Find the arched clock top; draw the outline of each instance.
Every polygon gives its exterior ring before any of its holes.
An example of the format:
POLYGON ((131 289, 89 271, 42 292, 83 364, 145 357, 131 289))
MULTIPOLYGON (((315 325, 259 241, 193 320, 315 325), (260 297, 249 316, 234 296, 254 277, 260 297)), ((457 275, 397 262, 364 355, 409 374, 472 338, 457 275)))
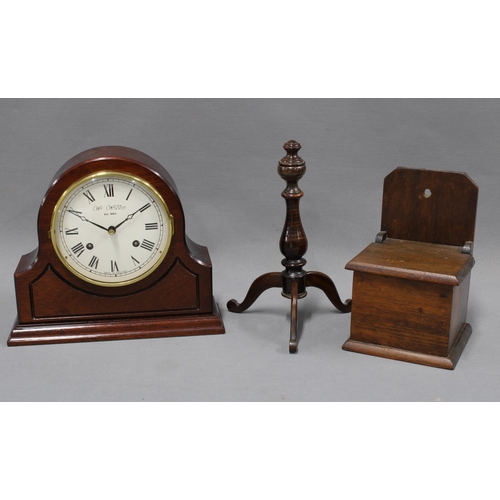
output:
POLYGON ((135 149, 121 146, 102 146, 89 149, 78 154, 70 159, 57 171, 41 204, 39 216, 39 227, 44 238, 44 228, 40 224, 44 222, 47 215, 43 212, 45 206, 50 213, 55 199, 59 199, 70 185, 82 178, 103 171, 113 171, 126 173, 140 178, 147 182, 160 192, 171 212, 175 212, 175 229, 174 233, 183 234, 185 226, 184 221, 184 215, 176 184, 166 169, 158 162, 148 155, 135 149))

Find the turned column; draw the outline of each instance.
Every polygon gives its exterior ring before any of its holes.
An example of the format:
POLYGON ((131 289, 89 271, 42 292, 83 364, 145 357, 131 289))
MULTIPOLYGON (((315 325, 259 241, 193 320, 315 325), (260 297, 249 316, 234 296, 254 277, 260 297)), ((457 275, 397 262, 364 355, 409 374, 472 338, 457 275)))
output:
POLYGON ((305 276, 306 272, 303 268, 307 262, 303 257, 307 250, 308 244, 305 232, 302 225, 299 208, 300 200, 304 194, 298 185, 298 181, 302 178, 306 171, 305 161, 297 155, 302 146, 294 140, 288 142, 283 146, 288 154, 280 160, 278 167, 278 173, 282 179, 286 181, 287 185, 281 196, 286 200, 286 218, 279 245, 280 251, 285 257, 281 262, 285 269, 282 273, 282 295, 291 299, 292 282, 297 280, 298 299, 307 296, 305 276))
POLYGON ((326 275, 317 271, 306 272, 303 268, 307 262, 303 257, 308 247, 307 239, 302 225, 299 208, 300 200, 304 194, 298 186, 298 182, 306 172, 306 165, 303 159, 297 154, 302 147, 298 142, 291 140, 284 145, 287 155, 279 161, 278 173, 287 183, 285 190, 281 194, 286 202, 286 218, 279 244, 280 250, 285 258, 281 262, 285 269, 281 272, 272 272, 259 276, 251 285, 244 300, 240 303, 233 299, 227 302, 228 311, 240 313, 248 309, 263 292, 270 288, 281 288, 283 297, 291 299, 291 315, 289 353, 296 353, 298 342, 298 300, 307 295, 306 287, 315 287, 321 289, 327 296, 333 305, 341 312, 351 312, 351 300, 342 303, 333 281, 326 275))

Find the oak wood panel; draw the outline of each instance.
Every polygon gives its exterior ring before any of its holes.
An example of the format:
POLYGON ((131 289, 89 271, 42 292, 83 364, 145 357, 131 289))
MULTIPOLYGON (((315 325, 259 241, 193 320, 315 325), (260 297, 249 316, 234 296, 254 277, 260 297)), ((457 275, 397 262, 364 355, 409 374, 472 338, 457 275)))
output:
POLYGON ((385 178, 382 206, 381 230, 375 241, 347 263, 346 268, 354 271, 353 280, 353 296, 350 337, 342 347, 346 350, 450 369, 454 368, 473 330, 466 319, 471 270, 475 263, 472 253, 476 216, 478 189, 474 182, 464 173, 414 169, 399 167, 385 178))
POLYGON ((355 272, 353 280, 353 294, 350 339, 358 341, 429 354, 447 356, 448 352, 451 312, 452 308, 453 286, 427 283, 386 276, 355 272))
POLYGON ((447 245, 462 246, 467 241, 474 241, 474 237, 478 194, 478 186, 464 173, 399 167, 389 174, 384 181, 381 224, 381 230, 386 231, 390 238, 410 240, 447 245))
POLYGON ((426 243, 422 242, 388 238, 382 243, 372 243, 346 265, 346 269, 409 279, 457 286, 469 273, 475 262, 472 255, 461 253, 461 247, 426 243))

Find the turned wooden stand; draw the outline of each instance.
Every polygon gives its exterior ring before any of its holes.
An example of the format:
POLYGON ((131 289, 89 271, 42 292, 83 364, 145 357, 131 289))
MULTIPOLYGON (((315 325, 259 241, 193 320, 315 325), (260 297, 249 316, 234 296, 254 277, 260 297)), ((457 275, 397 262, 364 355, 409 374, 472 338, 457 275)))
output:
POLYGON ((307 263, 303 256, 307 250, 307 240, 300 217, 299 206, 300 199, 304 194, 298 186, 298 182, 306 172, 306 165, 303 159, 298 156, 298 152, 301 148, 300 144, 293 140, 288 142, 283 146, 288 154, 280 160, 278 167, 278 173, 287 183, 286 189, 281 193, 285 199, 287 208, 285 225, 280 240, 280 250, 285 258, 281 262, 285 269, 281 272, 272 272, 260 276, 252 283, 244 300, 240 303, 233 299, 227 303, 228 311, 240 313, 248 309, 264 291, 270 288, 282 288, 282 296, 291 299, 291 319, 289 352, 294 354, 297 350, 298 340, 297 330, 298 320, 297 313, 299 300, 307 295, 307 287, 315 287, 321 289, 337 309, 342 312, 351 312, 351 300, 341 301, 335 285, 329 277, 322 273, 313 271, 307 272, 302 267, 307 263))

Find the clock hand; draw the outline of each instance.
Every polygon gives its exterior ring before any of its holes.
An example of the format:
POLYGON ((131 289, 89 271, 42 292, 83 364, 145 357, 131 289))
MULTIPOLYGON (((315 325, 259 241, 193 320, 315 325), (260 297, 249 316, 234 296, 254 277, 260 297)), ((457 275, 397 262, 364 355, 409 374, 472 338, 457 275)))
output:
POLYGON ((91 223, 92 224, 106 231, 106 232, 110 231, 106 228, 88 219, 79 212, 72 209, 69 209, 68 212, 74 215, 82 220, 82 221, 91 223))
POLYGON ((115 226, 114 227, 115 231, 122 225, 127 221, 132 219, 138 212, 141 212, 149 208, 150 204, 148 203, 131 214, 128 215, 122 222, 115 226))
POLYGON ((114 227, 115 230, 127 221, 131 219, 132 219, 136 212, 132 213, 134 214, 129 214, 126 219, 122 221, 122 222, 115 226, 114 227))

